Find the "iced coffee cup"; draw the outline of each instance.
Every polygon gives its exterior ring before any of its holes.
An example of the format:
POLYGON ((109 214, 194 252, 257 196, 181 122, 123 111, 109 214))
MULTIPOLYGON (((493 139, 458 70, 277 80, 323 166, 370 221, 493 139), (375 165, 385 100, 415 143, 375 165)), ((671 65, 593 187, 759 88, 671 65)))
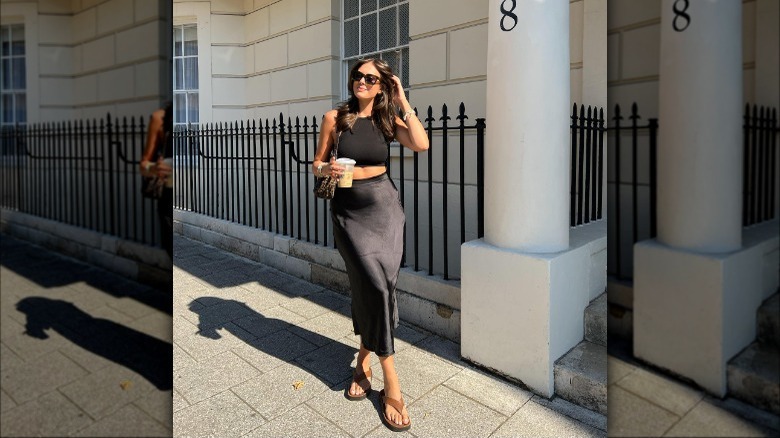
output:
POLYGON ((336 160, 336 163, 345 168, 343 175, 339 178, 338 183, 338 188, 351 188, 353 179, 354 168, 356 161, 352 159, 348 158, 340 158, 336 160))

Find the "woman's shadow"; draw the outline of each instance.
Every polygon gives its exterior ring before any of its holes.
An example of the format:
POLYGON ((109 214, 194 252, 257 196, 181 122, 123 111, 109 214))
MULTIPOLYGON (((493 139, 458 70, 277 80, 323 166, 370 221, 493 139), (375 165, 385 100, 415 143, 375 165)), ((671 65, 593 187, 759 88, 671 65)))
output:
POLYGON ((262 352, 290 364, 294 365, 315 376, 328 387, 335 391, 342 390, 339 384, 353 376, 351 364, 358 350, 354 347, 279 319, 266 317, 243 303, 235 300, 210 296, 200 298, 190 303, 189 308, 199 316, 198 335, 213 339, 220 339, 221 335, 217 330, 225 330, 244 342, 262 352), (296 336, 281 335, 284 330, 296 336), (327 344, 329 348, 321 348, 327 344))
POLYGON ((17 303, 15 308, 26 315, 25 334, 38 339, 47 339, 48 335, 44 330, 54 330, 67 339, 85 349, 133 371, 144 377, 158 389, 163 391, 172 389, 172 371, 173 362, 172 344, 106 319, 92 317, 71 303, 66 301, 41 297, 27 297, 17 303))

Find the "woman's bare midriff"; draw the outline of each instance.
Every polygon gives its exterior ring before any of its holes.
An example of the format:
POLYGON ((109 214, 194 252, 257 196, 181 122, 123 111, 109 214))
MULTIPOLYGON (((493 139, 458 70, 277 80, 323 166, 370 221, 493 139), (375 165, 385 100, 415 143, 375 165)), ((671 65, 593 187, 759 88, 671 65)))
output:
POLYGON ((386 166, 363 166, 359 167, 354 167, 353 180, 359 180, 371 178, 382 174, 386 172, 386 166))

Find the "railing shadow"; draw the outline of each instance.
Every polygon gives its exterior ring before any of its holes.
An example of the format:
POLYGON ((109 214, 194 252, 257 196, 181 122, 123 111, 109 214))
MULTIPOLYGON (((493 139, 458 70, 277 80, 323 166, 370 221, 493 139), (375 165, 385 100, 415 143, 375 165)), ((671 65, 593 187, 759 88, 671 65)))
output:
POLYGON ((16 305, 16 309, 26 315, 25 334, 38 339, 45 339, 49 337, 45 330, 53 330, 80 347, 133 371, 144 377, 158 389, 163 391, 172 389, 172 344, 109 320, 94 317, 67 301, 34 296, 21 299, 16 305))
POLYGON ((172 315, 172 302, 171 295, 166 291, 152 288, 148 286, 139 286, 117 274, 111 273, 92 266, 84 266, 47 250, 42 251, 31 244, 23 243, 13 237, 3 234, 0 240, 0 248, 3 254, 0 260, 0 264, 45 289, 67 286, 76 283, 83 282, 99 291, 118 298, 130 298, 167 314, 172 315))

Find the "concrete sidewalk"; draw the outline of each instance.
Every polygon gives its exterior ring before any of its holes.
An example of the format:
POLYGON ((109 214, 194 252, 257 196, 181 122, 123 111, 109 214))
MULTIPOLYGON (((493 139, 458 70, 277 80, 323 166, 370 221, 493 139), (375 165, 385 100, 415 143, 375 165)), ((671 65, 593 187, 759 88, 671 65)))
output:
POLYGON ((372 395, 359 403, 347 400, 342 393, 350 381, 360 340, 352 332, 349 297, 202 243, 176 235, 174 265, 174 437, 236 436, 335 437, 391 436, 442 437, 606 436, 606 417, 556 398, 547 400, 472 367, 459 359, 459 345, 402 322, 396 333, 396 365, 412 421, 412 430, 398 435, 384 426, 378 396, 383 383, 381 368, 374 355, 372 395))
POLYGON ((172 431, 171 374, 171 299, 169 291, 160 291, 4 234, 0 238, 1 253, 0 260, 0 322, 0 366, 2 377, 0 384, 0 436, 170 436, 172 431))
POLYGON ((630 345, 624 341, 610 339, 610 354, 608 358, 608 392, 609 436, 689 436, 712 437, 780 437, 780 418, 773 414, 753 407, 731 397, 722 400, 706 394, 703 390, 690 386, 638 362, 630 357, 630 345))

